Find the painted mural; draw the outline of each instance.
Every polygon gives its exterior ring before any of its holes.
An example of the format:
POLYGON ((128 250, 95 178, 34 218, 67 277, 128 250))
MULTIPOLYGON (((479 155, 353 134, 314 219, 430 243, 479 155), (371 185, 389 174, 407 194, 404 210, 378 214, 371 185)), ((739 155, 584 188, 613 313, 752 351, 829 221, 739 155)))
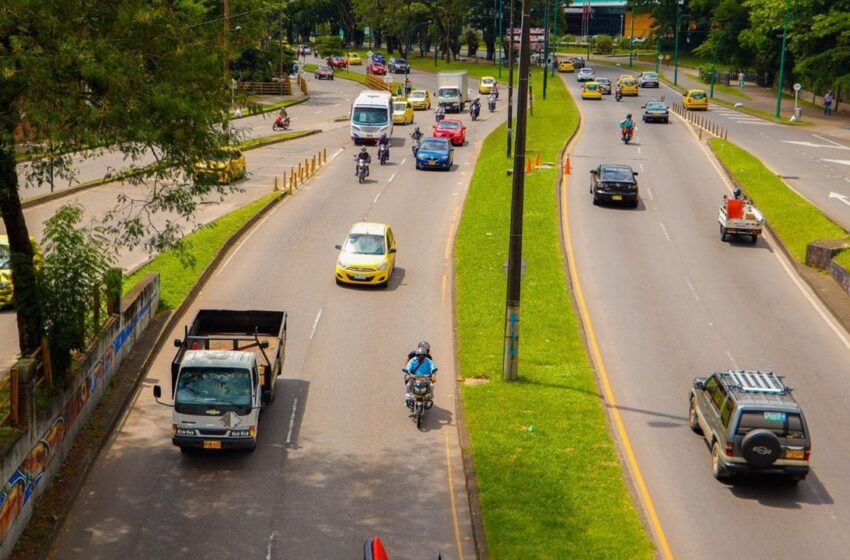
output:
POLYGON ((131 336, 139 322, 150 309, 151 301, 147 301, 129 323, 117 334, 112 343, 94 365, 85 374, 78 388, 68 400, 60 413, 43 436, 32 449, 26 459, 5 484, 0 492, 0 541, 1 543, 18 515, 37 489, 50 462, 59 452, 66 435, 73 426, 83 408, 115 361, 125 343, 131 336))

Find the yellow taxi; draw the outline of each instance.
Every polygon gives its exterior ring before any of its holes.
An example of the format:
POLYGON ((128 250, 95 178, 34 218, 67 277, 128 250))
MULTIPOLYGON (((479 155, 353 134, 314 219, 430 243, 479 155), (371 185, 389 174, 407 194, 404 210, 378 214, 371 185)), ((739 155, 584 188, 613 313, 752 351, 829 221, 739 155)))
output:
POLYGON ((493 90, 496 80, 494 77, 487 76, 480 78, 479 87, 479 93, 482 94, 489 95, 493 90))
POLYGON ((414 122, 414 111, 411 103, 404 99, 394 99, 393 104, 393 123, 402 125, 409 124, 414 122))
POLYGON ((335 247, 340 251, 335 270, 336 284, 378 285, 382 287, 387 287, 395 266, 396 252, 396 239, 389 225, 380 223, 366 222, 358 222, 352 226, 343 244, 335 247))
POLYGON ((620 86, 622 95, 625 96, 639 96, 639 85, 637 81, 633 76, 629 75, 619 77, 618 84, 620 86))
POLYGON ((708 110, 708 97, 704 90, 698 89, 689 89, 686 93, 683 99, 683 103, 684 107, 690 110, 708 110))
POLYGON ((426 90, 412 90, 407 98, 414 110, 430 110, 431 106, 431 102, 430 93, 426 90))
POLYGON ((202 182, 207 181, 219 184, 228 184, 234 181, 245 177, 246 173, 246 160, 242 152, 235 148, 231 147, 222 147, 214 153, 211 159, 199 162, 194 167, 194 180, 202 182))
POLYGON ((362 59, 358 53, 354 52, 349 52, 347 55, 347 61, 349 65, 362 65, 362 59))
POLYGON ((570 60, 564 60, 558 63, 558 72, 568 72, 566 73, 574 72, 575 70, 573 62, 570 60))
POLYGON ((599 84, 593 80, 589 82, 584 82, 582 92, 582 99, 602 99, 602 91, 599 84))
MULTIPOLYGON (((12 303, 14 291, 14 286, 12 277, 10 244, 7 235, 0 235, 0 308, 6 307, 12 303)), ((34 262, 36 269, 40 269, 42 260, 42 251, 40 246, 34 237, 30 237, 31 242, 35 253, 34 262)))

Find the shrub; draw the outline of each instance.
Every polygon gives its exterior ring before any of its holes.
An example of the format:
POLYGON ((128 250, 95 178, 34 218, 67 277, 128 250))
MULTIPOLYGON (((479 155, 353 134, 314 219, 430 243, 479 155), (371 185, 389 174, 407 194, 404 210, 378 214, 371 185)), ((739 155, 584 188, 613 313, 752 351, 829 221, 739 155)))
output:
POLYGON ((482 39, 481 34, 476 30, 472 28, 469 28, 466 33, 464 37, 467 46, 468 52, 468 56, 475 56, 482 39))
POLYGON ((315 38, 315 47, 321 57, 326 57, 334 55, 342 55, 344 47, 342 38, 337 35, 332 35, 330 36, 320 36, 315 38))
POLYGON ((612 54, 614 51, 614 40, 611 36, 605 35, 599 35, 594 39, 592 43, 593 47, 593 52, 596 54, 612 54))

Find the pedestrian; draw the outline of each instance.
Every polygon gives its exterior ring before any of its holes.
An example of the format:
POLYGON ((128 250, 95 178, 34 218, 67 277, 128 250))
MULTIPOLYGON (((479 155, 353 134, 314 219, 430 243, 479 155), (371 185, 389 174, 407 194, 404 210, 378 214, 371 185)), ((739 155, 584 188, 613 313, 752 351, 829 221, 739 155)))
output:
POLYGON ((829 90, 824 96, 823 100, 824 106, 824 113, 827 117, 832 115, 832 105, 834 100, 834 96, 832 90, 829 90))
POLYGON ((409 96, 412 89, 412 83, 409 77, 407 76, 405 77, 404 86, 404 92, 406 97, 409 96))
POLYGON ((739 72, 738 79, 739 83, 739 87, 742 91, 744 88, 745 80, 745 76, 744 72, 739 72))

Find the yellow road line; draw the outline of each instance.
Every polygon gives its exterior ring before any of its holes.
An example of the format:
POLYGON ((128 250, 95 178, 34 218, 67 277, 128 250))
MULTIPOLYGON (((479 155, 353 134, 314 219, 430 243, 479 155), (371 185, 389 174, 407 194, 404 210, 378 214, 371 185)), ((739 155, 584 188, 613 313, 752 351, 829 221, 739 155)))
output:
POLYGON ((462 548, 458 514, 454 492, 451 461, 450 457, 449 430, 443 430, 445 435, 445 442, 447 466, 449 492, 453 521, 456 545, 459 560, 463 560, 464 557, 462 548))
MULTIPOLYGON (((568 176, 564 173, 561 186, 561 199, 563 222, 562 229, 569 267, 580 312, 592 353, 608 404, 637 487, 655 533, 664 558, 672 560, 673 556, 635 455, 616 402, 610 382, 583 294, 575 262, 569 225, 567 196, 568 192, 568 176)), ((584 119, 581 114, 579 129, 567 149, 573 145, 582 134, 584 119)))

